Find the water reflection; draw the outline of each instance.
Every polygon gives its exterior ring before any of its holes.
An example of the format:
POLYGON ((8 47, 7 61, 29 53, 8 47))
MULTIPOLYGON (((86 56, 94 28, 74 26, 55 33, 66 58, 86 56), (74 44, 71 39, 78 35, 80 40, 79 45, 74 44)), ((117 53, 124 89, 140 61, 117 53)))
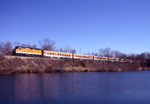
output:
POLYGON ((42 88, 43 86, 41 84, 43 80, 40 78, 43 78, 38 76, 35 74, 26 74, 22 75, 16 75, 14 78, 14 94, 15 99, 14 99, 18 104, 22 102, 38 103, 40 100, 42 96, 43 92, 42 93, 43 88, 42 88))
POLYGON ((106 103, 110 104, 121 103, 127 104, 131 103, 131 104, 135 103, 135 104, 139 103, 143 104, 144 103, 150 103, 150 72, 148 71, 140 71, 138 72, 123 72, 95 73, 97 72, 91 73, 62 73, 40 74, 21 74, 6 76, 0 76, 0 81, 1 85, 0 90, 0 104, 50 104, 48 103, 57 104, 64 103, 64 104, 68 103, 75 104, 82 104, 84 103, 89 104, 98 103, 96 104, 102 103, 106 103))

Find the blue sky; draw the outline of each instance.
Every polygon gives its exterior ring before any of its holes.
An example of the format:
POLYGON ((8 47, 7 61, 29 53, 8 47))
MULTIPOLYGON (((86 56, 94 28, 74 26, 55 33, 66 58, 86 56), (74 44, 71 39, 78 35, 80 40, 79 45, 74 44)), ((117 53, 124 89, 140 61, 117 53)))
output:
POLYGON ((11 42, 18 41, 22 43, 31 44, 38 44, 38 41, 45 38, 48 38, 56 42, 56 48, 63 47, 66 45, 70 45, 73 49, 74 48, 79 52, 80 47, 82 52, 82 53, 91 52, 97 52, 98 49, 110 47, 113 50, 117 50, 126 53, 133 53, 150 52, 150 40, 149 42, 150 36, 150 0, 0 0, 0 42, 11 41, 11 42))

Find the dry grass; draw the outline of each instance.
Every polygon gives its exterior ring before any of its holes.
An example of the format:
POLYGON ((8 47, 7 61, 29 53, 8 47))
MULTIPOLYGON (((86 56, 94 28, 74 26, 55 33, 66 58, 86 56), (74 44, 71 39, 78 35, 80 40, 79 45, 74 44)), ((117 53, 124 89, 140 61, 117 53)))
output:
POLYGON ((57 60, 45 58, 25 59, 18 58, 6 59, 5 57, 1 56, 0 57, 0 73, 6 73, 4 72, 14 73, 40 73, 49 72, 47 73, 56 72, 101 72, 118 71, 122 71, 139 70, 143 70, 147 68, 145 67, 144 67, 139 63, 128 63, 106 62, 95 61, 81 60, 74 60, 76 61, 66 60, 67 59, 63 60, 63 59, 57 60))

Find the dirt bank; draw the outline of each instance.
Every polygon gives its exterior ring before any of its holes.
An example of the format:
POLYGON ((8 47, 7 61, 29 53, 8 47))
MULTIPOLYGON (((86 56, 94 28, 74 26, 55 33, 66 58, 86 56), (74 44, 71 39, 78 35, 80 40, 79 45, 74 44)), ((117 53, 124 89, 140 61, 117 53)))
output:
POLYGON ((101 72, 118 71, 127 71, 140 70, 144 70, 148 69, 144 65, 139 62, 135 63, 130 63, 112 62, 106 62, 87 60, 74 60, 74 61, 67 59, 60 59, 42 58, 20 58, 18 57, 14 58, 10 58, 2 57, 1 55, 0 60, 0 74, 4 74, 21 73, 42 73, 59 72, 101 72))

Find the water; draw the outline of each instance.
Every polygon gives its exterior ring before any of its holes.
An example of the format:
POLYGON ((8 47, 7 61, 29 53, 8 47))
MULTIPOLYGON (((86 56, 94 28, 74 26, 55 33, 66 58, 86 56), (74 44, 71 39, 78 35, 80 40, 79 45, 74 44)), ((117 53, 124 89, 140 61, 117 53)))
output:
POLYGON ((131 72, 94 72, 72 73, 59 73, 37 74, 27 74, 7 75, 0 75, 0 104, 149 104, 150 102, 150 71, 135 71, 131 72))

